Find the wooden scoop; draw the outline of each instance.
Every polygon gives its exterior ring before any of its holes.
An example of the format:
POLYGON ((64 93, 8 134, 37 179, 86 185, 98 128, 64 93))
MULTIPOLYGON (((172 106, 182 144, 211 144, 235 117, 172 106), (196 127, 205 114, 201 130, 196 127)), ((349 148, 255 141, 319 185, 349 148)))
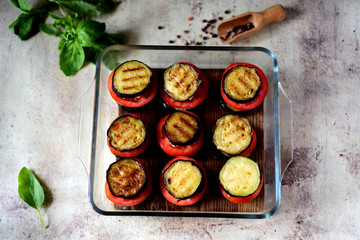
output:
POLYGON ((218 35, 222 43, 226 44, 254 34, 258 32, 261 28, 268 24, 281 21, 285 19, 286 13, 284 7, 280 5, 274 5, 263 11, 259 13, 255 12, 248 12, 241 15, 230 18, 225 20, 221 22, 217 25, 217 29, 218 35))

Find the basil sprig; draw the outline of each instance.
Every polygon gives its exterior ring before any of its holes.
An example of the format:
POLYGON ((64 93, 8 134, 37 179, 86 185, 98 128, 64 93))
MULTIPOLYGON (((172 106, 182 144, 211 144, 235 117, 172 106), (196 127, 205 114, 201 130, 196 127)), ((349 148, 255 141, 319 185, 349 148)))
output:
MULTIPOLYGON (((104 12, 110 11, 115 7, 115 3, 111 0, 53 0, 45 1, 44 5, 40 8, 31 8, 25 0, 11 0, 13 4, 23 12, 9 27, 21 40, 25 40, 31 37, 40 31, 52 36, 61 37, 58 47, 60 51, 60 57, 59 62, 60 68, 66 76, 72 75, 81 69, 86 61, 96 63, 96 60, 101 51, 108 46, 116 44, 122 44, 126 42, 126 37, 122 34, 109 34, 105 32, 106 27, 104 23, 88 19, 87 17, 97 16, 104 12), (57 16, 49 11, 54 9, 57 5, 63 17, 57 16), (48 15, 54 20, 54 24, 44 24, 48 15), (67 12, 65 13, 64 8, 67 12)), ((115 58, 109 57, 104 63, 112 70, 116 65, 115 58)))
POLYGON ((30 206, 36 209, 38 212, 42 224, 46 229, 47 227, 44 223, 39 209, 42 204, 43 204, 45 197, 45 195, 43 189, 41 185, 32 171, 25 167, 23 167, 19 173, 18 180, 19 185, 18 188, 18 192, 21 199, 30 206))

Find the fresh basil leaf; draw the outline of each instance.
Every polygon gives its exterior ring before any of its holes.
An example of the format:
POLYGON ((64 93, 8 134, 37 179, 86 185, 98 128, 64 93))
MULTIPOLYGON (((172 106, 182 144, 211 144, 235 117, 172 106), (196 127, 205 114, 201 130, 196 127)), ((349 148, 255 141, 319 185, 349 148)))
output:
POLYGON ((62 33, 63 32, 54 26, 50 24, 46 24, 42 23, 39 25, 39 29, 43 32, 49 35, 54 36, 60 36, 62 33))
POLYGON ((88 16, 90 17, 100 15, 102 12, 97 8, 96 4, 90 3, 80 0, 51 0, 49 1, 54 2, 63 7, 73 12, 77 13, 81 16, 88 16))
POLYGON ((25 40, 29 38, 39 32, 39 25, 43 18, 44 17, 42 13, 33 13, 27 14, 29 13, 22 13, 9 27, 9 29, 13 31, 21 40, 25 40))
POLYGON ((105 23, 101 23, 96 21, 88 20, 89 21, 82 22, 77 26, 76 30, 77 36, 77 40, 81 45, 82 46, 90 47, 95 40, 105 32, 105 23))
POLYGON ((57 20, 61 19, 61 18, 54 14, 50 12, 49 11, 49 16, 55 20, 57 20))
POLYGON ((61 37, 63 38, 61 38, 57 48, 60 50, 61 50, 66 41, 64 36, 61 37))
POLYGON ((32 9, 29 5, 26 0, 11 0, 12 3, 18 8, 25 12, 31 12, 32 10, 32 9))
POLYGON ((122 34, 118 33, 120 34, 108 34, 106 33, 104 37, 109 38, 107 39, 111 39, 111 41, 116 42, 113 44, 125 44, 127 42, 127 38, 126 35, 122 34))
POLYGON ((32 171, 25 167, 23 167, 19 173, 18 178, 18 184, 19 182, 18 191, 19 195, 22 200, 30 206, 34 208, 38 211, 42 225, 46 228, 42 220, 39 208, 43 204, 45 197, 45 195, 43 189, 41 185, 32 171))
POLYGON ((60 53, 60 61, 59 59, 60 68, 66 76, 69 76, 74 74, 79 70, 80 70, 83 64, 85 59, 85 55, 84 51, 82 47, 79 43, 78 41, 66 41, 62 47, 60 53))

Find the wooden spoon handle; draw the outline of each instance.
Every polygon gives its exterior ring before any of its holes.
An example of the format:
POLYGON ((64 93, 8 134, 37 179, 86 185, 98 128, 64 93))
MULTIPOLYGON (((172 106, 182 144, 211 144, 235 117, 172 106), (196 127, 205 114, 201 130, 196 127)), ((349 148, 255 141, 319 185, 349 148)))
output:
POLYGON ((274 5, 263 11, 260 13, 263 15, 263 19, 262 24, 264 26, 271 23, 278 22, 279 22, 285 19, 286 15, 286 13, 284 7, 281 5, 274 5))

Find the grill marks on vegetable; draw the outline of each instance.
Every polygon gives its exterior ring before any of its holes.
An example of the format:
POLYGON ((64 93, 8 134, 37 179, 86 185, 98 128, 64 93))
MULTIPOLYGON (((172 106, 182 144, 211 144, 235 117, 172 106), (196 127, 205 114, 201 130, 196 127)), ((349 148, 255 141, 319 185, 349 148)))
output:
POLYGON ((230 156, 239 154, 245 150, 250 146, 252 139, 252 129, 249 121, 245 118, 235 115, 228 114, 228 115, 223 116, 218 119, 215 124, 213 137, 213 141, 217 148, 226 155, 230 155, 230 156))
POLYGON ((199 126, 198 119, 196 119, 196 117, 184 112, 173 112, 168 118, 165 123, 164 128, 166 135, 171 143, 176 145, 178 144, 182 144, 189 143, 189 141, 191 141, 196 140, 197 136, 197 132, 199 131, 199 126))
POLYGON ((198 74, 191 66, 186 64, 179 63, 173 65, 166 70, 164 74, 164 88, 167 93, 174 99, 178 101, 184 101, 190 98, 196 91, 198 87, 199 83, 198 74))
POLYGON ((107 181, 109 185, 110 190, 114 196, 128 198, 134 197, 140 193, 145 184, 146 180, 146 174, 144 169, 139 162, 132 159, 123 159, 111 164, 107 172, 107 181))
POLYGON ((112 146, 120 151, 124 151, 134 149, 138 147, 145 141, 146 135, 146 128, 143 122, 139 119, 133 117, 129 115, 125 115, 117 119, 108 130, 108 137, 110 138, 110 142, 111 146, 112 146))
POLYGON ((141 93, 149 86, 151 82, 151 78, 152 74, 150 69, 144 64, 138 61, 128 61, 118 67, 115 71, 113 85, 118 94, 123 97, 128 96, 132 97, 137 95, 141 93))
POLYGON ((244 66, 238 66, 228 72, 225 78, 224 83, 224 92, 232 99, 239 101, 246 101, 251 99, 255 97, 260 87, 261 83, 259 75, 256 72, 255 68, 251 68, 244 66))

